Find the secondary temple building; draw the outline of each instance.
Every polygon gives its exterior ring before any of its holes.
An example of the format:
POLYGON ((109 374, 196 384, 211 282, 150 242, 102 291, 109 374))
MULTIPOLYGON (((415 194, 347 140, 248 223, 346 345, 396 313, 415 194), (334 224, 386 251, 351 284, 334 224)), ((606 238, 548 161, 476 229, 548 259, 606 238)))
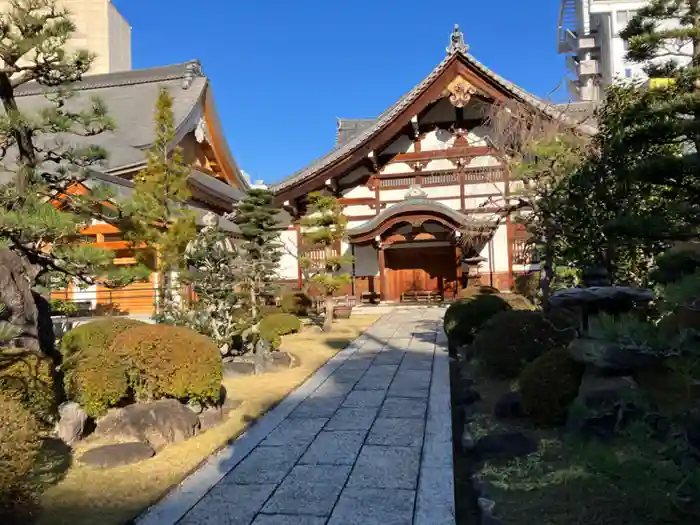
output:
POLYGON ((335 248, 353 256, 351 289, 346 291, 360 298, 380 298, 386 301, 399 301, 428 294, 451 297, 467 286, 478 283, 506 290, 512 287, 514 275, 538 269, 538 263, 531 258, 525 230, 500 213, 514 184, 490 145, 485 117, 493 103, 513 100, 529 105, 555 118, 561 117, 551 107, 493 72, 469 54, 462 35, 456 26, 445 59, 421 82, 375 119, 339 120, 335 147, 329 153, 272 187, 278 201, 295 219, 283 234, 286 252, 281 265, 281 278, 291 285, 301 286, 302 272, 298 262, 303 242, 298 220, 305 212, 310 193, 321 191, 339 197, 348 219, 348 238, 335 248))

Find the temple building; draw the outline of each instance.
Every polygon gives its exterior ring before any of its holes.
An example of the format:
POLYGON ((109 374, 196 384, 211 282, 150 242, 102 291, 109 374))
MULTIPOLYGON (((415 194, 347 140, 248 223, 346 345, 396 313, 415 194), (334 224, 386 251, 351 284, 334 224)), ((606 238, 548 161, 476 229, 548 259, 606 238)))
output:
POLYGON ((568 118, 548 104, 501 77, 471 56, 457 26, 452 35, 445 59, 421 82, 375 119, 339 120, 335 147, 327 154, 272 187, 278 201, 294 219, 282 236, 287 249, 280 268, 281 278, 290 285, 301 286, 302 274, 298 259, 303 249, 299 219, 306 211, 309 194, 320 191, 339 197, 349 222, 347 240, 337 245, 336 249, 353 256, 354 262, 347 270, 352 276, 352 288, 346 291, 360 298, 380 298, 385 301, 401 301, 423 296, 450 298, 457 295, 461 288, 479 283, 505 290, 511 289, 515 275, 538 269, 537 261, 531 258, 526 231, 500 212, 514 186, 490 144, 485 117, 494 103, 515 100, 554 118, 568 118))
MULTIPOLYGON (((100 75, 90 75, 74 85, 76 104, 88 104, 94 95, 104 101, 110 115, 116 122, 116 130, 85 139, 104 147, 109 154, 107 162, 83 184, 85 192, 95 185, 107 185, 117 197, 128 201, 134 190, 133 178, 146 166, 147 151, 155 139, 155 104, 161 89, 167 89, 172 98, 177 138, 172 147, 181 146, 185 163, 191 166, 189 185, 191 196, 188 206, 195 214, 199 227, 205 225, 205 217, 212 212, 219 222, 219 227, 235 236, 239 227, 224 218, 245 195, 251 185, 231 154, 218 117, 210 81, 204 74, 198 61, 180 64, 100 75)), ((165 277, 158 273, 158 261, 153 257, 151 262, 152 274, 147 282, 137 282, 120 289, 110 289, 97 284, 85 289, 73 286, 66 290, 55 290, 51 297, 79 303, 96 313, 113 313, 148 316, 154 312, 157 287, 165 277)), ((123 238, 121 232, 112 225, 94 223, 82 232, 94 245, 114 250, 116 265, 136 264, 135 247, 123 238)), ((28 83, 16 91, 19 106, 31 113, 44 105, 47 88, 28 83)))

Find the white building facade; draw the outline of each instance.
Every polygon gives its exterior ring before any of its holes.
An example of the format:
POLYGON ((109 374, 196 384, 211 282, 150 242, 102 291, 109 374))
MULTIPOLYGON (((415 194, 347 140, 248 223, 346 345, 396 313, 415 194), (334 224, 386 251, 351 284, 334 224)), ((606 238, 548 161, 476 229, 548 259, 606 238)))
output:
MULTIPOLYGON (((627 42, 619 36, 634 16, 648 2, 637 0, 561 0, 558 33, 558 52, 566 56, 566 65, 571 76, 568 80, 568 90, 572 101, 598 101, 602 99, 606 88, 614 82, 622 80, 646 80, 647 76, 642 65, 626 60, 627 42)), ((683 63, 687 58, 678 56, 673 58, 683 63)))

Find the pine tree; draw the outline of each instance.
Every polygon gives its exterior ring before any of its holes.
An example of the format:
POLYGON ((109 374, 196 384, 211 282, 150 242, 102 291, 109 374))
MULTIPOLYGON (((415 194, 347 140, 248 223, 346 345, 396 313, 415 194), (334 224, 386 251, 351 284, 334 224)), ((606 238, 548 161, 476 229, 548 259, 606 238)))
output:
POLYGON ((697 159, 700 149, 700 5, 697 0, 653 0, 638 12, 621 35, 629 43, 628 60, 645 64, 646 73, 653 78, 666 79, 666 87, 652 89, 634 88, 634 97, 621 107, 616 124, 607 138, 610 147, 615 149, 617 156, 633 161, 616 167, 617 178, 631 184, 641 182, 653 185, 667 198, 665 209, 657 207, 654 212, 619 223, 627 235, 662 241, 672 241, 696 236, 700 231, 700 164, 697 159))
POLYGON ((350 282, 350 274, 341 272, 342 266, 352 262, 351 258, 340 253, 339 247, 346 234, 347 218, 343 213, 343 207, 335 197, 323 195, 319 193, 312 193, 309 197, 309 204, 307 213, 302 219, 304 250, 321 249, 324 257, 316 258, 304 256, 299 259, 301 264, 310 277, 311 282, 323 292, 325 299, 325 308, 324 331, 330 331, 332 327, 334 304, 333 294, 350 282))
MULTIPOLYGON (((159 296, 164 302, 171 299, 172 283, 168 283, 167 277, 171 271, 179 269, 182 257, 189 242, 194 239, 196 228, 194 215, 186 209, 186 202, 190 196, 187 181, 191 171, 189 166, 184 163, 180 146, 173 149, 172 145, 176 138, 173 110, 173 101, 167 90, 162 89, 157 100, 155 111, 155 123, 156 139, 147 155, 147 167, 134 178, 135 190, 132 202, 126 206, 132 217, 132 229, 126 236, 136 244, 145 244, 157 253, 158 269, 161 275, 159 290, 159 296)), ((141 257, 146 257, 149 253, 144 250, 136 250, 141 257)))
POLYGON ((274 295, 277 277, 277 267, 282 255, 277 226, 279 222, 277 216, 279 209, 273 205, 273 193, 264 189, 251 189, 244 200, 239 203, 233 216, 233 220, 240 228, 243 241, 241 248, 244 258, 249 266, 248 277, 242 283, 242 291, 246 296, 246 300, 251 310, 252 318, 257 319, 268 298, 274 295))
POLYGON ((67 88, 87 72, 94 58, 86 51, 70 53, 63 48, 76 29, 67 12, 57 7, 54 0, 13 0, 5 13, 0 14, 0 98, 4 111, 0 117, 0 160, 2 167, 0 193, 0 259, 4 265, 0 269, 0 300, 11 310, 13 322, 23 326, 26 345, 37 347, 39 313, 27 288, 39 285, 64 285, 73 279, 90 284, 98 275, 109 285, 122 285, 145 275, 143 267, 119 268, 113 266, 113 253, 86 243, 80 232, 95 219, 125 230, 131 223, 117 204, 103 205, 114 195, 103 188, 93 188, 88 192, 75 192, 106 157, 107 151, 78 137, 91 137, 112 129, 115 125, 102 101, 93 98, 84 109, 75 109, 74 94, 67 88), (17 102, 16 90, 31 81, 47 88, 44 107, 32 114, 20 108, 17 102))

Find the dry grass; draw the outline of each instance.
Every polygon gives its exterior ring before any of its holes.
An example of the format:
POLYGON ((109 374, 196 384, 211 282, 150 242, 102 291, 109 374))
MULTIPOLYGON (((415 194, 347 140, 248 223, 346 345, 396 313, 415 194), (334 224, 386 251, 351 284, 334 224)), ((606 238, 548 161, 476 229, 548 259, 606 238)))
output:
MULTIPOLYGON (((339 320, 330 334, 316 333, 308 329, 299 334, 283 337, 282 349, 293 353, 300 361, 300 367, 277 373, 226 380, 224 384, 229 396, 243 401, 242 405, 231 413, 227 421, 193 439, 167 448, 152 459, 130 466, 107 470, 93 469, 74 461, 63 479, 45 492, 42 502, 43 512, 38 525, 123 525, 159 499, 172 487, 176 485, 210 455, 243 432, 248 424, 272 408, 292 390, 301 384, 332 356, 347 345, 376 320, 379 316, 356 316, 346 320, 339 320)), ((86 448, 75 451, 75 457, 79 457, 86 448)))

